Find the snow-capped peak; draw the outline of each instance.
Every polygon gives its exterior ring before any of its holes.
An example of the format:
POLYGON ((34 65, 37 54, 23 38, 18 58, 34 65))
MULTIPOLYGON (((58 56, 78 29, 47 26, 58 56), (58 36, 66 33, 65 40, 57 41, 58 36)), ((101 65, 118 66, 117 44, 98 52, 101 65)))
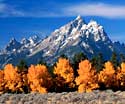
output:
POLYGON ((75 54, 79 52, 82 52, 88 56, 88 58, 92 58, 94 54, 95 55, 96 55, 101 52, 103 55, 105 59, 111 58, 110 57, 113 51, 115 51, 118 53, 125 53, 125 45, 121 45, 120 43, 113 43, 108 37, 104 30, 103 26, 102 26, 96 22, 97 21, 92 20, 88 23, 87 23, 83 20, 81 16, 79 16, 73 20, 65 25, 56 30, 49 36, 43 40, 42 40, 37 36, 36 35, 28 39, 24 38, 21 42, 15 41, 17 40, 13 38, 8 44, 4 53, 0 52, 0 67, 8 63, 12 63, 16 65, 19 61, 19 60, 23 58, 23 57, 26 58, 27 62, 30 62, 27 64, 35 64, 38 62, 39 58, 43 57, 47 63, 52 63, 56 61, 59 56, 63 53, 69 57, 70 59, 75 54))
POLYGON ((82 18, 83 17, 79 16, 77 18, 65 25, 58 29, 57 29, 52 33, 54 34, 58 34, 56 33, 61 34, 63 34, 63 32, 66 36, 66 34, 69 35, 78 31, 81 30, 82 27, 85 23, 82 18))
POLYGON ((21 44, 27 44, 31 42, 27 39, 25 38, 24 38, 21 40, 21 44))
POLYGON ((75 20, 70 23, 84 24, 85 24, 85 22, 81 16, 80 15, 75 18, 77 19, 73 19, 75 20))
POLYGON ((91 20, 88 24, 88 26, 91 26, 98 27, 99 25, 95 20, 91 20))
POLYGON ((21 43, 19 42, 14 38, 13 37, 5 48, 6 51, 12 51, 16 49, 16 50, 20 48, 21 47, 21 43))
POLYGON ((68 39, 69 39, 70 42, 73 38, 73 40, 82 36, 83 37, 87 37, 85 38, 91 39, 96 42, 99 41, 106 41, 108 40, 107 36, 104 31, 103 26, 102 26, 95 21, 93 20, 91 20, 88 24, 84 21, 83 20, 81 16, 78 16, 77 18, 65 25, 58 29, 56 29, 54 33, 53 33, 57 40, 55 41, 63 41, 64 37, 68 39))
POLYGON ((9 43, 9 44, 13 44, 13 45, 17 43, 17 40, 14 38, 12 38, 9 43))
POLYGON ((37 35, 33 35, 35 36, 30 37, 29 40, 36 41, 38 41, 40 39, 37 35))
POLYGON ((29 40, 31 44, 35 44, 40 41, 40 38, 36 35, 33 36, 28 39, 29 40))
POLYGON ((82 20, 82 18, 79 14, 76 18, 76 20, 82 20))

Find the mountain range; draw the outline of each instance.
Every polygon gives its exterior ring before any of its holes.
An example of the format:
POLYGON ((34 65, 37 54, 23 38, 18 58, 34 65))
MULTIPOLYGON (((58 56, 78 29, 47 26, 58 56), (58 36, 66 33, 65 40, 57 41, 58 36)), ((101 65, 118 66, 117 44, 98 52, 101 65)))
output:
POLYGON ((96 22, 97 21, 92 20, 88 23, 85 22, 82 18, 83 17, 78 16, 77 18, 63 26, 53 32, 47 37, 44 39, 42 39, 37 36, 36 35, 29 38, 30 39, 23 38, 19 43, 16 39, 12 38, 5 48, 0 51, 0 68, 4 67, 7 63, 13 63, 11 64, 17 65, 21 59, 23 59, 29 64, 27 65, 39 63, 38 62, 41 60, 42 57, 47 63, 53 63, 57 60, 60 55, 64 54, 70 58, 71 58, 77 53, 82 52, 90 58, 91 58, 101 52, 105 59, 109 59, 111 57, 112 53, 112 52, 116 52, 118 54, 123 53, 121 54, 125 54, 125 45, 120 43, 121 42, 111 42, 113 41, 109 38, 104 29, 103 26, 102 26, 96 22))

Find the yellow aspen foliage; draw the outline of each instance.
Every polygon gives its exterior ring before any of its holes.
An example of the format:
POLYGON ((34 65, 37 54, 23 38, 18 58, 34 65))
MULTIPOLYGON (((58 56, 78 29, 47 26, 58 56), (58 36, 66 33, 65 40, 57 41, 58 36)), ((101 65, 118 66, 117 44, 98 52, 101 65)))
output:
POLYGON ((121 72, 124 72, 125 74, 125 63, 123 63, 125 62, 121 63, 121 72))
POLYGON ((3 70, 0 70, 0 93, 3 93, 4 91, 4 74, 3 70))
POLYGON ((19 92, 17 91, 22 92, 23 92, 22 85, 23 87, 23 82, 21 80, 21 76, 19 75, 17 67, 15 67, 11 64, 7 64, 4 68, 4 74, 5 86, 5 90, 10 90, 12 92, 19 92))
POLYGON ((109 61, 105 63, 104 68, 101 72, 100 70, 99 77, 99 83, 103 83, 104 84, 106 88, 111 88, 115 86, 116 85, 116 81, 115 70, 112 63, 109 61))
POLYGON ((37 66, 31 65, 28 70, 28 75, 27 73, 28 81, 29 85, 32 92, 36 92, 45 93, 47 92, 47 88, 48 89, 51 87, 52 83, 52 79, 49 73, 47 68, 45 67, 47 66, 41 65, 35 65, 37 66))
POLYGON ((117 77, 116 75, 118 85, 117 86, 121 88, 125 88, 125 63, 123 63, 125 62, 121 63, 121 68, 118 68, 117 75, 117 77))
POLYGON ((75 81, 78 86, 78 92, 90 92, 95 89, 99 88, 97 78, 96 71, 92 66, 89 60, 83 60, 85 61, 81 61, 79 64, 79 67, 78 72, 79 76, 75 79, 75 81))
POLYGON ((61 83, 68 84, 69 84, 69 87, 74 87, 73 80, 74 82, 74 73, 73 69, 70 64, 69 60, 68 60, 64 58, 59 58, 58 62, 57 62, 55 67, 54 68, 54 74, 58 76, 57 77, 57 79, 61 79, 62 78, 58 78, 58 77, 62 77, 63 78, 65 82, 63 82, 61 83))

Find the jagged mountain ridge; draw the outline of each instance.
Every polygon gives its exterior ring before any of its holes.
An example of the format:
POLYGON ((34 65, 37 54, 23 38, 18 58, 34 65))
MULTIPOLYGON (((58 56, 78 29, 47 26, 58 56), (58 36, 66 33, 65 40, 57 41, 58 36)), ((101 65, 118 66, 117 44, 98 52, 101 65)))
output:
POLYGON ((9 44, 4 50, 4 51, 0 53, 0 67, 2 67, 6 64, 8 63, 12 63, 15 65, 17 64, 22 57, 29 63, 27 64, 33 64, 37 63, 40 59, 40 58, 44 58, 48 63, 52 63, 57 60, 57 59, 61 54, 65 54, 66 55, 70 58, 73 57, 74 54, 79 52, 83 52, 85 54, 90 58, 94 55, 95 55, 101 52, 104 56, 105 60, 106 59, 110 58, 111 55, 113 51, 114 51, 119 54, 120 53, 125 53, 125 45, 122 45, 118 42, 113 43, 109 38, 105 32, 103 26, 99 25, 96 21, 91 21, 87 24, 79 15, 77 18, 65 25, 57 29, 53 32, 45 39, 41 40, 36 36, 33 37, 29 39, 25 39, 25 38, 20 42, 18 42, 14 39, 11 40, 9 44))
POLYGON ((32 53, 32 49, 38 44, 42 41, 41 38, 40 38, 36 35, 33 36, 28 39, 24 38, 19 42, 14 38, 12 38, 8 44, 7 44, 3 50, 1 50, 0 55, 0 68, 4 67, 4 65, 8 64, 6 63, 11 63, 15 65, 17 65, 21 59, 25 59, 28 57, 26 56, 32 53))

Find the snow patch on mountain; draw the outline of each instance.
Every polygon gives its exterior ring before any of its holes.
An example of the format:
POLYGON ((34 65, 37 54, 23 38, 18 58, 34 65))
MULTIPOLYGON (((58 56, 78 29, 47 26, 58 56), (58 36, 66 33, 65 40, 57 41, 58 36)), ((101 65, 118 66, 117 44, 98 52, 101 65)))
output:
POLYGON ((0 67, 2 67, 6 64, 9 63, 13 63, 15 66, 19 61, 19 60, 23 58, 27 61, 28 61, 28 64, 35 63, 37 63, 40 59, 41 57, 45 59, 48 63, 52 63, 56 61, 58 57, 62 54, 66 54, 70 59, 75 53, 82 52, 88 56, 90 58, 94 55, 95 55, 101 52, 104 55, 105 59, 111 58, 110 57, 113 51, 116 51, 116 53, 124 53, 125 55, 125 45, 122 45, 118 42, 112 42, 109 38, 104 30, 103 26, 102 26, 96 22, 97 21, 92 20, 88 23, 87 23, 83 20, 81 16, 78 16, 77 18, 65 25, 57 29, 53 32, 46 38, 42 40, 37 36, 30 37, 29 39, 23 38, 20 43, 15 39, 13 38, 8 44, 4 50, 0 51, 0 67))

